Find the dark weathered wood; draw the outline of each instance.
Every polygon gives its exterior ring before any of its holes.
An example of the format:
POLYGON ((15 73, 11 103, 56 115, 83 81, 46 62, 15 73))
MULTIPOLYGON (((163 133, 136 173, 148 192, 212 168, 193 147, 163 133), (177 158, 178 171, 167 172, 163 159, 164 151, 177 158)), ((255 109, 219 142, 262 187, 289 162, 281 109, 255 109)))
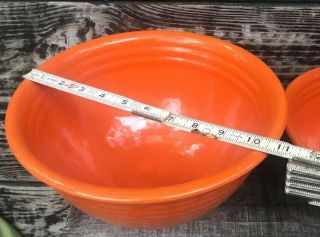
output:
POLYGON ((61 230, 66 227, 67 216, 72 207, 65 201, 54 191, 50 188, 39 182, 31 184, 27 182, 23 182, 13 181, 14 182, 0 183, 0 212, 2 216, 11 223, 14 223, 19 230, 26 236, 44 236, 61 235, 61 230))
POLYGON ((32 177, 16 162, 7 145, 4 130, 5 109, 12 93, 21 81, 21 75, 40 63, 63 50, 77 44, 99 36, 127 31, 149 29, 168 29, 189 31, 225 39, 244 47, 265 61, 277 74, 285 86, 296 76, 309 69, 320 65, 320 4, 294 4, 266 2, 262 3, 213 3, 195 2, 167 4, 163 3, 141 2, 134 3, 117 1, 105 2, 50 2, 46 3, 0 2, 0 215, 13 224, 26 236, 202 236, 320 236, 320 209, 308 206, 304 200, 284 195, 285 161, 271 156, 257 168, 236 194, 214 212, 196 221, 173 228, 152 231, 138 230, 127 230, 103 223, 83 214, 68 204, 55 192, 32 177))

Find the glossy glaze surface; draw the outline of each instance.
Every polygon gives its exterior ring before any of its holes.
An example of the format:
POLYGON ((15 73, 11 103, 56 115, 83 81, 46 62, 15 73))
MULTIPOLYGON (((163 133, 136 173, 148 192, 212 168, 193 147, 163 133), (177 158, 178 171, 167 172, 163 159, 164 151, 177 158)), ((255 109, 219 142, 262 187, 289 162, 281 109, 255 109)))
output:
MULTIPOLYGON (((144 204, 181 200, 203 194, 207 192, 215 196, 218 188, 226 185, 232 192, 221 192, 221 197, 211 200, 206 211, 215 206, 230 195, 239 185, 239 179, 257 165, 266 155, 182 131, 177 131, 152 121, 112 108, 27 81, 24 81, 17 90, 9 106, 6 123, 6 130, 10 146, 18 159, 32 174, 60 191, 80 208, 102 219, 112 220, 112 214, 104 218, 86 207, 85 200, 113 203, 144 204)), ((148 31, 127 33, 100 38, 67 50, 43 64, 38 69, 127 96, 146 103, 157 106, 179 113, 227 126, 277 138, 281 136, 285 125, 286 109, 284 92, 277 78, 267 66, 246 51, 225 41, 189 33, 164 31, 148 31)), ((163 218, 170 220, 170 208, 165 206, 163 218)), ((198 215, 188 213, 187 206, 184 211, 188 221, 198 215)), ((172 215, 171 224, 183 222, 176 220, 172 215)), ((119 210, 118 216, 123 216, 124 211, 119 210)), ((147 208, 151 215, 158 215, 151 210, 147 208)), ((126 225, 125 220, 118 223, 126 225)), ((128 225, 135 226, 131 221, 128 225)), ((140 226, 137 219, 136 226, 140 226)))
POLYGON ((288 134, 293 141, 298 145, 307 147, 313 149, 320 150, 320 109, 319 111, 320 103, 320 66, 303 74, 295 79, 288 87, 286 91, 287 96, 288 100, 288 115, 287 130, 288 134))

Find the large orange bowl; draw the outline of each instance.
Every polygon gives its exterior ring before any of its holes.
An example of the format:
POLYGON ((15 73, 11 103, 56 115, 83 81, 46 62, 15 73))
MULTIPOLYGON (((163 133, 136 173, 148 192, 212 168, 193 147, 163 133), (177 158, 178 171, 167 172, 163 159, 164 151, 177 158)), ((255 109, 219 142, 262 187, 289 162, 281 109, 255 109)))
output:
MULTIPOLYGON (((189 221, 215 208, 225 200, 239 187, 251 170, 265 158, 265 154, 166 127, 159 123, 135 116, 126 112, 33 83, 25 80, 21 84, 10 101, 6 117, 6 132, 9 144, 18 161, 33 175, 54 188, 64 197, 81 210, 107 222, 129 227, 159 228, 189 221)), ((45 62, 38 69, 130 97, 136 100, 207 121, 279 139, 285 128, 287 110, 284 91, 275 74, 260 60, 245 50, 230 43, 210 37, 190 33, 166 31, 141 31, 108 36, 92 40, 67 50, 45 62)))
POLYGON ((291 140, 297 145, 307 147, 311 149, 320 150, 320 80, 320 66, 303 74, 298 77, 290 84, 286 90, 287 97, 288 101, 288 113, 289 115, 287 123, 287 132, 291 140))

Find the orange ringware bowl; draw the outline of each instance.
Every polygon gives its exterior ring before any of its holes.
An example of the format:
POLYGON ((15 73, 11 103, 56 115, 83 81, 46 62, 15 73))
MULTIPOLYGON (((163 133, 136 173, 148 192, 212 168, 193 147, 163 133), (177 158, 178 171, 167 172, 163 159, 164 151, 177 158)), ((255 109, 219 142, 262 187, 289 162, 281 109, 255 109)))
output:
MULTIPOLYGON (((239 187, 251 170, 265 158, 265 154, 167 127, 157 122, 148 120, 135 115, 25 80, 19 86, 11 100, 6 115, 6 133, 9 144, 18 161, 33 175, 54 188, 64 197, 81 210, 107 222, 129 227, 158 228, 177 224, 192 220, 217 207, 239 187)), ((163 31, 140 31, 113 35, 92 40, 67 50, 42 64, 37 69, 127 96, 139 101, 203 120, 280 139, 285 127, 287 110, 284 91, 275 74, 260 60, 245 50, 230 43, 210 37, 185 32, 163 31)))
POLYGON ((320 78, 320 66, 303 74, 298 77, 287 87, 286 91, 288 103, 288 113, 289 115, 287 123, 287 132, 291 140, 297 145, 307 147, 311 149, 320 150, 320 78))

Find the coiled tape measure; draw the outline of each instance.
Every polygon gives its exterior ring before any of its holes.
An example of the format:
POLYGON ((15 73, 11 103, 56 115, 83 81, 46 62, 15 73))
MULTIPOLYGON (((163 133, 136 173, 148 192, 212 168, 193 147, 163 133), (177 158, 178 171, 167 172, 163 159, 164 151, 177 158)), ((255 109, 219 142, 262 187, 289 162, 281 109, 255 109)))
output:
POLYGON ((181 130, 194 133, 243 147, 273 155, 289 159, 287 167, 287 174, 285 191, 289 194, 308 198, 311 205, 320 205, 320 151, 317 151, 301 147, 282 141, 238 130, 195 119, 146 104, 139 102, 127 97, 70 80, 38 70, 34 69, 23 77, 28 80, 75 95, 107 105, 159 122, 171 127, 181 130))

